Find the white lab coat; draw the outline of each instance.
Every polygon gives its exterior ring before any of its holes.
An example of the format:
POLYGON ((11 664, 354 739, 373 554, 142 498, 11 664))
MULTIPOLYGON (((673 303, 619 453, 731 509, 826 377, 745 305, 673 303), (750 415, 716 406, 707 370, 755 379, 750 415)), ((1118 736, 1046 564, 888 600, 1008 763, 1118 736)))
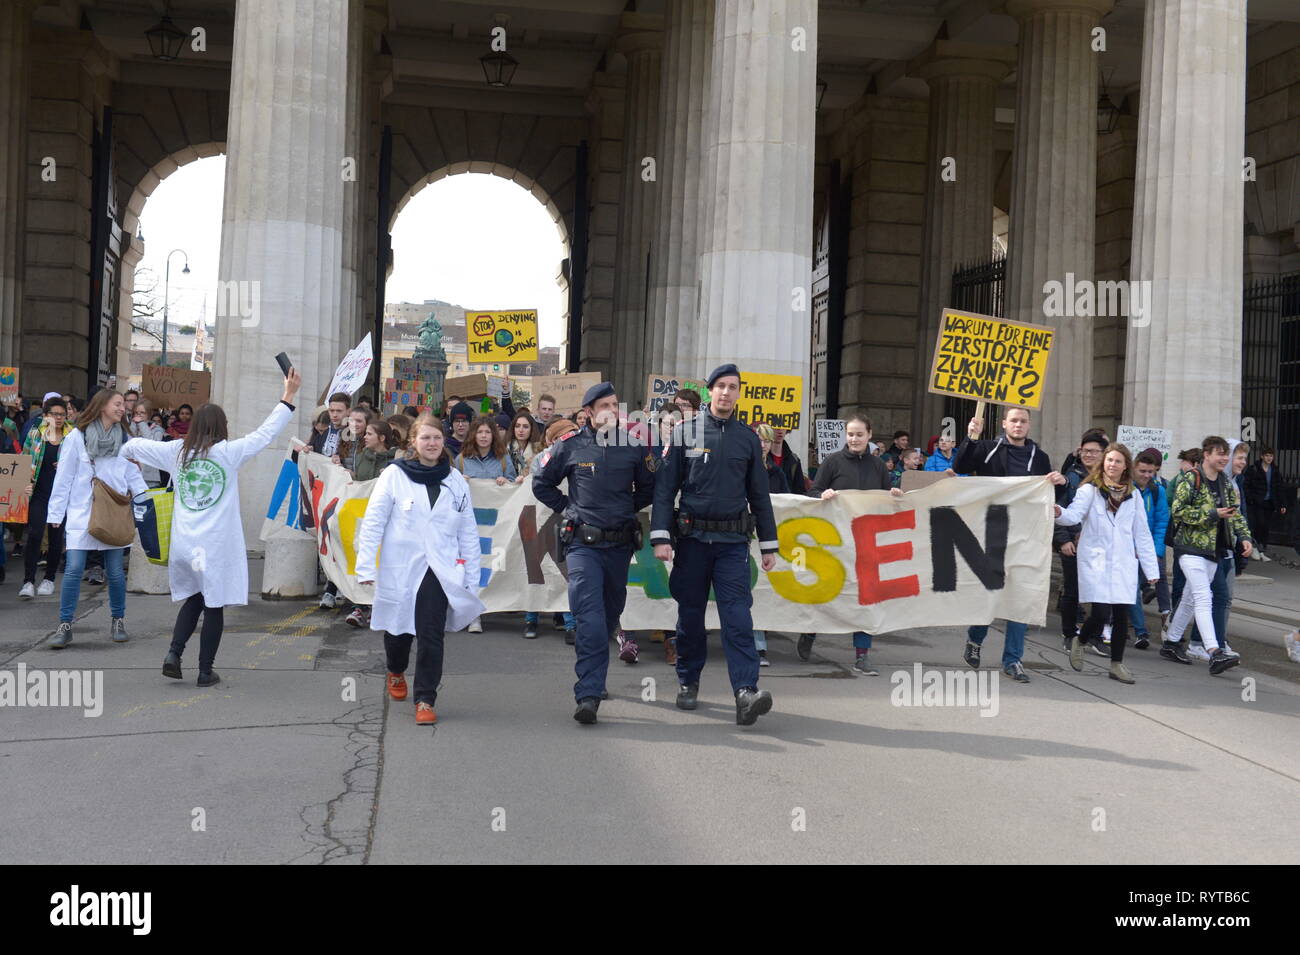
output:
POLYGON ((1110 512, 1105 495, 1094 484, 1086 483, 1080 486, 1072 502, 1054 522, 1061 525, 1082 524, 1078 546, 1079 600, 1086 603, 1133 604, 1136 596, 1140 563, 1143 579, 1159 578, 1158 564, 1141 494, 1138 490, 1125 501, 1115 513, 1110 512))
POLYGON ((362 524, 356 536, 356 574, 359 580, 375 580, 376 586, 370 629, 395 634, 415 634, 415 597, 428 568, 435 573, 449 602, 445 631, 461 631, 486 610, 478 595, 480 572, 480 541, 469 488, 464 476, 453 468, 442 482, 435 506, 430 508, 427 489, 413 481, 395 463, 382 471, 371 493, 362 524))
POLYGON ((104 457, 92 462, 86 449, 83 432, 75 427, 63 440, 48 507, 47 522, 51 524, 64 524, 66 550, 109 550, 121 548, 98 541, 88 533, 92 500, 92 478, 97 477, 116 492, 133 496, 149 490, 138 467, 118 457, 104 457))
POLYGON ((183 474, 178 463, 183 441, 157 442, 139 437, 125 443, 119 455, 172 474, 175 488, 168 568, 172 601, 181 601, 201 591, 206 608, 246 604, 248 599, 248 570, 239 499, 238 468, 268 446, 290 419, 293 412, 280 401, 260 427, 244 438, 216 442, 202 459, 190 462, 183 474), (191 490, 191 477, 203 474, 206 484, 191 490))

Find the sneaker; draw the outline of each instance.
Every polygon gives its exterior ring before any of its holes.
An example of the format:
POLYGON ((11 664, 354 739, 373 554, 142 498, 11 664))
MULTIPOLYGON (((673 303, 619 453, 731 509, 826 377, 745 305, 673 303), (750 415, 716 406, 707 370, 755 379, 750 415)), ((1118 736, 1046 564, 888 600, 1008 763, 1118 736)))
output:
POLYGON ((1150 603, 1157 598, 1157 590, 1153 587, 1148 587, 1143 590, 1142 603, 1145 605, 1150 603))
POLYGON ((564 631, 565 636, 564 637, 565 644, 571 646, 575 645, 576 639, 576 628, 565 628, 564 631))
POLYGON ((597 721, 597 713, 600 701, 598 698, 587 698, 580 701, 577 705, 573 718, 582 725, 594 725, 597 721))
POLYGON ((538 636, 538 627, 536 622, 527 622, 526 620, 523 635, 524 639, 536 639, 538 636))
POLYGON ((1110 667, 1109 678, 1127 684, 1134 684, 1135 680, 1122 662, 1112 661, 1110 667))
POLYGON ((639 651, 639 647, 635 639, 626 636, 624 632, 619 630, 616 637, 619 648, 619 659, 629 664, 634 664, 638 661, 639 651))
POLYGON ((369 622, 367 609, 357 605, 345 619, 345 621, 348 625, 358 629, 367 627, 369 622))
POLYGON ((46 579, 39 584, 36 591, 38 596, 48 596, 53 594, 54 590, 54 583, 52 580, 46 579))
POLYGON ((1192 661, 1188 657, 1181 643, 1172 642, 1167 640, 1162 642, 1162 646, 1158 652, 1160 657, 1169 661, 1187 665, 1191 665, 1192 661))
POLYGON ((1210 656, 1209 669, 1211 675, 1217 675, 1233 667, 1239 665, 1240 661, 1239 657, 1230 656, 1220 647, 1210 656))
POLYGON ((676 698, 676 707, 680 709, 690 711, 696 709, 698 704, 698 684, 692 684, 688 685, 680 685, 678 694, 676 698))
POLYGON ((1087 642, 1087 646, 1096 654, 1105 658, 1109 659, 1111 655, 1110 646, 1099 638, 1094 637, 1087 642))
MULTIPOLYGON (((666 637, 664 641, 664 646, 665 662, 671 666, 675 666, 677 659, 676 639, 674 635, 673 637, 666 637)), ((760 665, 766 665, 761 662, 760 665)))
POLYGON ((162 675, 172 679, 182 679, 181 660, 180 656, 170 649, 165 658, 161 669, 162 675))
POLYGON ((773 701, 770 692, 765 690, 760 691, 755 688, 743 688, 736 694, 736 720, 738 725, 753 725, 759 716, 765 714, 771 710, 773 701))
POLYGON ((1068 654, 1071 652, 1072 647, 1075 637, 1071 636, 1062 636, 1063 644, 1063 651, 1068 654))
POLYGON ((1138 635, 1133 645, 1135 650, 1146 650, 1150 647, 1149 635, 1145 633, 1138 635))
POLYGON ((1003 669, 1003 674, 1008 677, 1019 683, 1031 683, 1030 679, 1027 675, 1021 663, 1017 662, 1003 669))
POLYGON ((434 725, 437 721, 437 716, 432 704, 421 701, 416 703, 416 721, 417 725, 434 725))
POLYGON ((22 585, 18 594, 20 599, 32 599, 36 594, 35 583, 27 582, 22 585))
POLYGON ((1252 554, 1259 553, 1259 559, 1265 562, 1270 562, 1273 560, 1267 554, 1267 553, 1261 550, 1253 550, 1252 554))
POLYGON ((483 630, 481 622, 481 618, 475 618, 475 620, 468 625, 468 632, 473 633, 482 633, 483 630))
POLYGON ((863 653, 856 656, 855 662, 850 671, 856 676, 878 676, 879 672, 868 664, 868 654, 863 653))
POLYGON ((83 581, 95 585, 103 585, 105 582, 105 575, 103 569, 98 567, 92 567, 86 571, 83 577, 83 581))
POLYGON ((60 649, 65 647, 72 642, 72 630, 71 623, 65 622, 61 622, 50 644, 52 648, 60 649))
POLYGON ((1209 661, 1212 657, 1201 642, 1190 642, 1185 651, 1185 655, 1192 659, 1204 661, 1209 661))
POLYGON ((769 667, 770 663, 768 659, 766 650, 759 650, 758 653, 760 667, 769 667))
POLYGON ((121 643, 127 642, 129 638, 126 631, 123 618, 113 618, 110 627, 110 634, 112 642, 121 643))
POLYGON ((1083 662, 1084 644, 1081 638, 1076 636, 1072 640, 1069 655, 1069 660, 1071 668, 1080 672, 1083 670, 1083 662))
POLYGON ((1250 559, 1257 561, 1262 560, 1262 555, 1260 551, 1253 549, 1250 555, 1250 559))
POLYGON ((802 633, 798 640, 796 650, 799 657, 802 661, 809 661, 816 634, 810 633, 802 633))
POLYGON ((322 595, 319 602, 319 608, 324 609, 335 609, 337 602, 337 598, 335 594, 326 591, 322 595))
POLYGON ((390 697, 396 701, 401 701, 406 699, 408 694, 408 687, 405 679, 404 674, 387 672, 387 687, 390 697))
POLYGON ((968 641, 963 652, 963 659, 972 669, 978 669, 980 665, 981 645, 968 641))
POLYGON ((559 612, 555 612, 553 615, 553 628, 558 631, 569 629, 566 625, 563 613, 559 612))
POLYGON ((1230 657, 1240 657, 1240 654, 1233 649, 1225 640, 1221 645, 1221 649, 1230 657))

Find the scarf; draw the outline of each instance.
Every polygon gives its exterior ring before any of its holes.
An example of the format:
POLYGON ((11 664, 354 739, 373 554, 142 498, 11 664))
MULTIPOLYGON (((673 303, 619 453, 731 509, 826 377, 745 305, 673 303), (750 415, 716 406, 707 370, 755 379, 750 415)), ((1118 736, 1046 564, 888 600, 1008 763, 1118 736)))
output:
POLYGON ((447 478, 450 472, 450 458, 445 452, 434 466, 426 466, 416 458, 394 460, 394 466, 398 467, 412 481, 426 488, 431 509, 436 502, 439 493, 441 482, 447 478))
POLYGON ((1116 485, 1110 485, 1108 484, 1104 486, 1107 494, 1107 504, 1108 508, 1112 513, 1117 512, 1122 504, 1130 495, 1130 488, 1128 484, 1116 485))
POLYGON ((92 461, 105 457, 116 457, 124 441, 123 429, 115 424, 110 430, 103 427, 101 419, 97 418, 89 424, 84 433, 85 445, 88 454, 92 461))

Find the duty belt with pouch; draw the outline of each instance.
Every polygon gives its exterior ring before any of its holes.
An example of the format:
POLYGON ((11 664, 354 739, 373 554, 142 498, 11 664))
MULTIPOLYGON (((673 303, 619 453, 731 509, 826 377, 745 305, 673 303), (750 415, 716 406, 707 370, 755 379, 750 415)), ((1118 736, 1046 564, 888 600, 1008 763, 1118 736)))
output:
POLYGON ((558 534, 560 541, 567 546, 575 542, 590 545, 609 543, 624 545, 632 545, 634 549, 640 549, 643 538, 640 522, 626 524, 618 528, 608 529, 570 519, 561 526, 558 534))
POLYGON ((676 537, 689 537, 699 533, 713 532, 724 533, 737 533, 748 537, 755 531, 755 521, 753 515, 747 511, 736 518, 725 520, 714 520, 699 518, 683 510, 678 510, 675 514, 676 537))

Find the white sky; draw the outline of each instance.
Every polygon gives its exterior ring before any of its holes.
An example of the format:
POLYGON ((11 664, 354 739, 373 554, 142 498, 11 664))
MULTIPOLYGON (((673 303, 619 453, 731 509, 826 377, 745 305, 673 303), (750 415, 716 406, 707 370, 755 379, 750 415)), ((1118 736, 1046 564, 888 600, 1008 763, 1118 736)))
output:
MULTIPOLYGON (((425 187, 403 208, 393 231, 394 267, 386 288, 387 302, 420 302, 433 298, 472 309, 538 309, 542 346, 562 344, 564 296, 554 281, 566 249, 545 207, 518 184, 487 174, 458 174, 425 187)), ((182 274, 185 256, 173 255, 170 288, 170 321, 175 325, 194 324, 202 313, 212 322, 220 247, 220 231, 225 158, 219 155, 184 165, 157 186, 141 213, 141 226, 146 250, 140 265, 157 271, 160 301, 168 251, 179 248, 188 253, 189 275, 182 274)))

